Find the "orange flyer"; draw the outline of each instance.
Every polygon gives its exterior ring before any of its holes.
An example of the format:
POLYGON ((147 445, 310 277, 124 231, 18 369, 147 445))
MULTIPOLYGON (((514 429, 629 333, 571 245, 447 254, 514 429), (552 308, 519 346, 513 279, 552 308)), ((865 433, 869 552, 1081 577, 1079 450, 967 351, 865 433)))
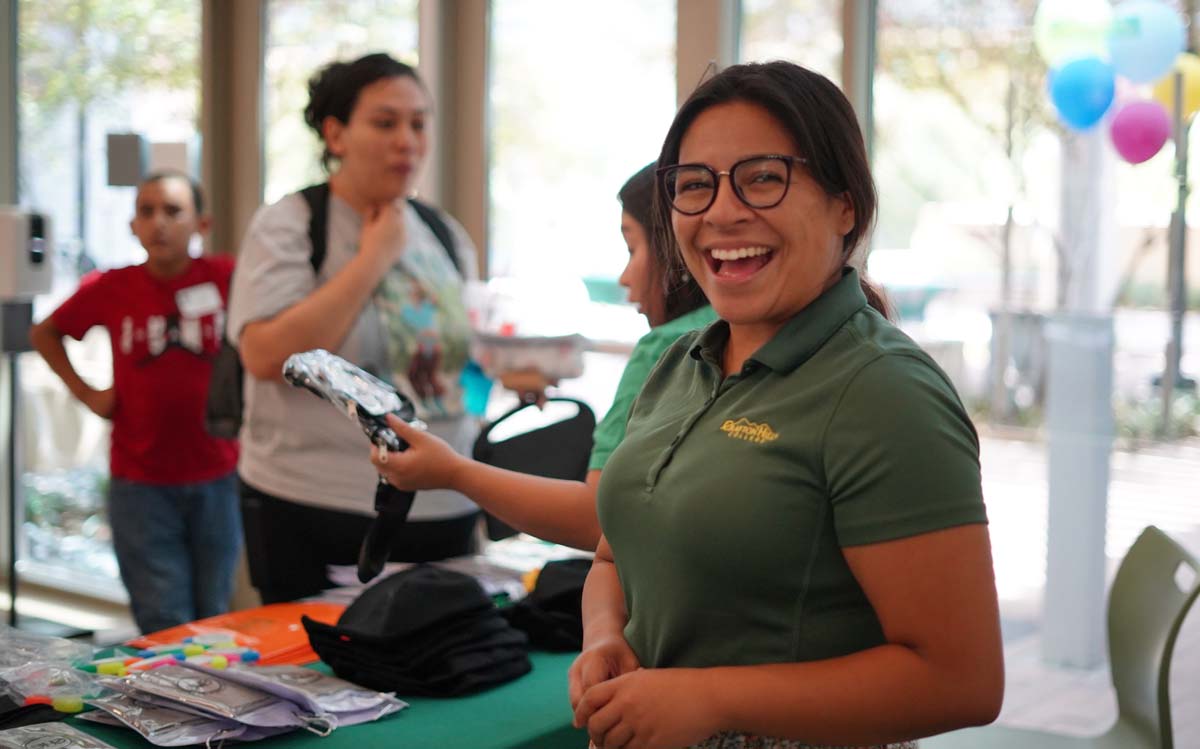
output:
POLYGON ((215 616, 141 636, 126 643, 129 647, 142 648, 180 643, 186 638, 211 634, 227 634, 241 646, 253 648, 259 652, 259 663, 266 665, 292 664, 299 665, 320 660, 310 647, 307 635, 301 623, 301 617, 305 615, 322 623, 335 624, 345 609, 346 605, 324 602, 297 602, 266 605, 215 616))

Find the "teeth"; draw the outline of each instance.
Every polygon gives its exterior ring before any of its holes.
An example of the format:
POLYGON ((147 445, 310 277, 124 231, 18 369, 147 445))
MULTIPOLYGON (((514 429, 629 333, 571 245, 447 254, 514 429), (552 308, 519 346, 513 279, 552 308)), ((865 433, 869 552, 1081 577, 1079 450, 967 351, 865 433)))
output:
POLYGON ((759 256, 767 254, 771 252, 770 248, 759 246, 754 247, 749 247, 733 249, 715 249, 711 250, 712 257, 717 260, 726 261, 759 256))

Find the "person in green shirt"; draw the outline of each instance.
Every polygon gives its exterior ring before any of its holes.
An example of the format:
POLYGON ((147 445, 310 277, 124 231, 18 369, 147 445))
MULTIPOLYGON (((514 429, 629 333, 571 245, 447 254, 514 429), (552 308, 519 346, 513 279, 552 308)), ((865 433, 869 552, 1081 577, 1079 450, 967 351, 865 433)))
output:
POLYGON ((603 534, 583 593, 584 643, 568 679, 575 720, 601 749, 678 747, 780 749, 815 745, 913 747, 917 738, 995 719, 1003 694, 1003 661, 997 601, 980 479, 977 434, 945 373, 888 319, 882 297, 848 262, 872 224, 877 199, 857 118, 845 95, 825 77, 788 62, 733 65, 700 86, 677 113, 659 156, 656 226, 664 228, 657 247, 666 266, 683 264, 704 290, 721 320, 674 342, 649 376, 631 411, 625 436, 606 465, 596 501, 603 534))
MULTIPOLYGON (((629 261, 618 281, 629 290, 629 299, 647 319, 652 329, 636 343, 621 378, 611 407, 595 428, 588 472, 585 482, 552 479, 501 469, 461 456, 438 438, 392 418, 392 427, 410 446, 405 452, 390 454, 385 462, 372 450, 371 459, 379 471, 391 484, 405 490, 452 489, 469 497, 481 507, 513 527, 546 540, 593 551, 601 535, 595 507, 596 486, 609 456, 623 439, 629 410, 644 382, 663 351, 681 335, 715 321, 716 315, 695 280, 680 268, 668 274, 651 249, 649 226, 655 183, 653 162, 632 176, 617 194, 622 207, 621 231, 629 250, 629 261)), ((512 389, 524 389, 513 383, 505 382, 512 389)))

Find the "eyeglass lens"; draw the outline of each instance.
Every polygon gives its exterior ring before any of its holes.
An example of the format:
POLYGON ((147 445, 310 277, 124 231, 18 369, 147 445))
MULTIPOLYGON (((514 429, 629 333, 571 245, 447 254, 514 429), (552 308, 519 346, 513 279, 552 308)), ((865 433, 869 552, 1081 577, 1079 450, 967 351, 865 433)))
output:
MULTIPOLYGON (((781 202, 787 190, 789 179, 789 163, 782 159, 768 157, 751 159, 740 162, 733 167, 730 177, 735 193, 746 205, 756 208, 769 208, 781 202)), ((674 168, 665 172, 664 181, 674 207, 682 213, 693 214, 705 211, 714 202, 719 180, 717 173, 705 166, 685 166, 674 168)))

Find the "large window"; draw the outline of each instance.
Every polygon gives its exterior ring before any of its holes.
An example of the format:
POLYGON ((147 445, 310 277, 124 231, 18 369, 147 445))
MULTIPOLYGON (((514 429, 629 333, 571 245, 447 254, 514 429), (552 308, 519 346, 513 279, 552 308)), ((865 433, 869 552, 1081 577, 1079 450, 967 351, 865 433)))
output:
MULTIPOLYGON (((82 273, 94 267, 108 268, 142 261, 145 256, 129 228, 136 188, 108 185, 107 134, 136 133, 149 147, 148 166, 155 166, 156 144, 183 143, 196 155, 199 94, 200 4, 191 0, 157 0, 151 12, 123 0, 22 0, 18 5, 19 201, 51 216, 59 258, 53 292, 38 299, 35 313, 39 320, 74 290, 82 273)), ((22 355, 21 409, 25 426, 23 483, 26 502, 23 542, 18 554, 23 574, 47 582, 113 595, 121 595, 101 503, 107 478, 107 424, 77 403, 37 355, 22 355)), ((81 343, 69 341, 68 351, 83 376, 99 387, 111 381, 111 365, 107 335, 95 330, 81 343)))
MULTIPOLYGON (((496 0, 492 3, 489 95, 490 202, 488 248, 491 275, 534 280, 560 289, 564 283, 588 282, 594 298, 620 299, 615 283, 628 255, 619 231, 620 209, 615 195, 628 177, 656 157, 675 107, 675 3, 671 0, 617 0, 601 4, 564 3, 553 0, 496 0)), ((562 326, 602 337, 633 339, 646 329, 638 315, 628 315, 605 331, 589 330, 588 320, 557 320, 562 326)))
MULTIPOLYGON (((1105 119, 1083 133, 1064 125, 1055 111, 1046 88, 1050 70, 1034 44, 1033 22, 1038 5, 1034 0, 946 0, 917 4, 896 0, 880 0, 874 89, 875 137, 874 171, 880 194, 880 213, 870 265, 878 279, 890 285, 904 312, 930 340, 953 338, 964 345, 959 389, 980 415, 1001 422, 1038 423, 1045 395, 1046 355, 1042 326, 1046 316, 1067 308, 1113 314, 1118 338, 1114 373, 1119 433, 1153 437, 1158 407, 1155 380, 1162 372, 1168 325, 1166 314, 1166 228, 1177 197, 1171 143, 1147 162, 1132 166, 1119 159, 1110 139, 1110 120, 1122 102, 1145 98, 1149 92, 1120 84, 1115 105, 1105 119), (1095 243, 1071 241, 1090 227, 1100 227, 1095 243)), ((1194 418, 1195 400, 1188 396, 1180 407, 1180 425, 1194 418)), ((1197 355, 1184 348, 1184 372, 1193 373, 1197 355)))
POLYGON ((270 203, 288 193, 324 179, 320 163, 321 145, 304 121, 303 112, 308 100, 307 80, 320 66, 335 60, 349 60, 371 52, 386 52, 406 63, 416 65, 418 42, 417 0, 269 0, 264 74, 265 198, 270 203))
POLYGON ((739 60, 746 62, 759 62, 782 59, 791 61, 820 72, 835 82, 840 82, 843 45, 841 3, 824 0, 742 0, 740 29, 739 60))
MULTIPOLYGON (((1008 288, 1009 303, 1022 309, 1038 305, 1053 277, 1038 274, 1053 250, 1050 234, 1042 230, 1052 219, 1039 210, 1056 205, 1053 165, 1058 160, 1053 125, 1044 99, 1045 67, 1032 45, 1033 2, 938 2, 918 4, 884 0, 879 3, 877 57, 873 91, 875 123, 874 171, 881 197, 871 265, 879 278, 893 287, 904 316, 920 321, 930 298, 939 291, 956 292, 972 304, 973 313, 952 315, 946 323, 982 325, 986 341, 989 309, 1000 303, 1002 288, 1008 288)), ((978 331, 961 329, 944 332, 958 340, 976 340, 978 331)), ((982 385, 974 389, 959 381, 965 396, 983 398, 982 385)), ((974 353, 986 369, 987 349, 974 353)))

